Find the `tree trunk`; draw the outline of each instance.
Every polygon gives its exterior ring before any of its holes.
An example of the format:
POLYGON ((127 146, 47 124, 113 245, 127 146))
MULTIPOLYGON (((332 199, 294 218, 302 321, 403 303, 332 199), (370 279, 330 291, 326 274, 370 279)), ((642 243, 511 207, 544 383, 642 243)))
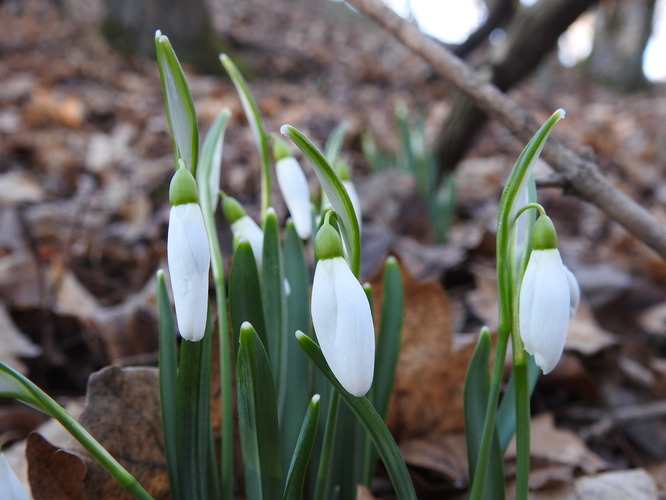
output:
POLYGON ((592 51, 585 65, 586 73, 596 79, 622 92, 635 91, 648 86, 643 70, 643 55, 651 33, 656 0, 605 0, 600 3, 596 17, 594 38, 592 51))
POLYGON ((113 47, 123 52, 140 54, 149 57, 155 57, 154 34, 156 29, 160 29, 162 33, 168 36, 180 59, 194 65, 203 71, 212 70, 220 71, 217 56, 221 49, 221 43, 215 36, 205 0, 105 0, 106 13, 102 26, 103 33, 113 47))
MULTIPOLYGON (((597 0, 541 0, 532 6, 518 11, 507 30, 507 39, 487 56, 487 60, 479 70, 495 85, 504 92, 529 75, 555 46, 560 35, 584 12, 597 0)), ((472 100, 460 91, 452 99, 452 108, 441 126, 436 142, 436 153, 440 178, 447 172, 452 171, 471 145, 476 135, 487 119, 486 115, 475 106, 472 100)))

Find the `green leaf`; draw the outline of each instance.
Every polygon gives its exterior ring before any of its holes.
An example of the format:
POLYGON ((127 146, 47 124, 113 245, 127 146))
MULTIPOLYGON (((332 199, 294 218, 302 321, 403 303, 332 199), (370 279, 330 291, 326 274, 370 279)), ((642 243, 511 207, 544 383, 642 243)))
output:
POLYGON ((177 452, 177 431, 176 408, 177 378, 177 337, 174 314, 165 282, 164 273, 161 269, 157 274, 157 301, 159 328, 158 370, 159 376, 160 402, 167 466, 173 499, 176 500, 180 499, 179 490, 179 474, 177 452))
POLYGON ((183 70, 175 53, 167 37, 157 30, 155 34, 155 40, 157 59, 161 79, 168 122, 171 132, 174 145, 175 166, 179 158, 182 158, 190 172, 195 175, 197 163, 198 147, 198 129, 195 109, 191 94, 183 70))
POLYGON ((310 327, 309 294, 309 278, 303 244, 295 229, 293 222, 287 221, 284 246, 284 261, 285 275, 290 291, 286 299, 287 307, 287 333, 283 338, 283 351, 285 355, 283 362, 283 375, 281 384, 286 390, 280 390, 284 397, 279 406, 280 425, 283 463, 289 463, 300 432, 298 410, 308 403, 310 393, 310 363, 308 358, 295 340, 293 333, 298 330, 308 331, 310 327))
POLYGON ((232 113, 228 109, 224 109, 218 115, 208 132, 204 141, 197 171, 197 182, 199 193, 199 202, 203 212, 213 214, 216 210, 219 199, 220 187, 221 161, 223 149, 224 137, 227 123, 232 113))
POLYGON ((348 125, 346 122, 341 122, 330 134, 327 139, 324 150, 324 155, 329 165, 335 165, 339 155, 341 148, 345 132, 348 125))
MULTIPOLYGON (((506 390, 503 397, 497 412, 497 425, 500 445, 502 452, 505 452, 516 430, 515 395, 514 373, 512 372, 511 376, 506 386, 506 390)), ((540 369, 534 360, 533 356, 528 355, 527 362, 529 393, 532 394, 536 385, 540 373, 540 369)))
POLYGON ((54 400, 31 381, 5 364, 0 362, 0 396, 16 399, 48 415, 58 421, 93 457, 106 470, 120 483, 122 487, 136 498, 142 500, 153 500, 151 496, 129 472, 72 416, 54 400))
POLYGON ((209 315, 203 340, 198 342, 182 341, 181 346, 176 405, 178 460, 180 495, 182 499, 197 498, 216 498, 216 492, 209 491, 210 457, 210 434, 211 430, 210 403, 211 341, 212 337, 211 320, 209 315))
MULTIPOLYGON (((490 360, 491 342, 488 328, 483 328, 480 333, 475 350, 469 364, 464 387, 464 415, 468 457, 469 477, 473 478, 476 470, 476 466, 481 447, 481 440, 485 418, 486 407, 490 389, 490 360)), ((503 455, 500 451, 499 442, 495 431, 490 449, 489 468, 489 473, 485 479, 484 496, 487 500, 498 499, 503 499, 505 493, 503 463, 503 455)))
POLYGON ((350 257, 350 268, 357 277, 360 271, 360 230, 353 206, 348 194, 342 182, 334 170, 325 159, 323 155, 300 131, 289 125, 282 125, 281 132, 294 142, 299 149, 309 158, 319 181, 324 191, 341 222, 342 232, 350 257))
POLYGON ((270 177, 270 152, 268 142, 268 136, 265 130, 258 107, 245 80, 235 64, 226 54, 220 54, 220 60, 233 82, 239 96, 243 108, 255 138, 256 146, 260 156, 261 166, 261 201, 262 215, 270 205, 271 178, 270 177))
POLYGON ((404 306, 404 299, 402 283, 399 266, 395 258, 389 257, 385 264, 383 279, 383 291, 375 367, 375 376, 373 394, 373 404, 380 416, 385 419, 392 390, 400 347, 404 306))
POLYGON ((280 388, 283 343, 284 331, 286 327, 286 318, 284 314, 286 307, 284 292, 284 283, 278 221, 274 210, 270 207, 265 216, 263 222, 263 229, 264 239, 263 248, 261 289, 267 330, 267 346, 276 388, 280 388))
POLYGON ((355 414, 371 437, 377 449, 391 480, 398 499, 403 500, 416 499, 416 494, 404 461, 396 444, 386 425, 366 397, 358 398, 351 395, 340 385, 328 366, 318 345, 311 339, 301 332, 297 332, 297 338, 298 342, 319 369, 323 372, 355 414))
POLYGON ((240 344, 236 367, 238 402, 238 419, 246 489, 245 493, 248 500, 270 500, 280 498, 282 489, 282 477, 275 388, 271 373, 271 369, 265 349, 257 333, 249 323, 244 323, 240 332, 240 344))
POLYGON ((313 447, 317 432, 320 409, 320 395, 315 395, 311 400, 307 410, 295 448, 287 477, 283 500, 301 500, 303 497, 303 486, 309 460, 313 447))
POLYGON ((238 340, 241 326, 243 322, 248 321, 254 326, 263 344, 267 344, 267 337, 260 282, 255 259, 249 241, 240 241, 235 249, 229 276, 229 306, 231 323, 235 347, 238 348, 238 340))

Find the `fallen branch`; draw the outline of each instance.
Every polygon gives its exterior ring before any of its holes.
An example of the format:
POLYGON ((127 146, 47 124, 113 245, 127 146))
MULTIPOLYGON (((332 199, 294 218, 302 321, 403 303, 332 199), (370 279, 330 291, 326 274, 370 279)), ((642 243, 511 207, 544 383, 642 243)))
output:
MULTIPOLYGON (((399 41, 430 64, 436 72, 473 98, 478 107, 502 123, 520 140, 527 143, 539 126, 536 120, 495 87, 482 79, 476 72, 433 39, 422 33, 417 27, 401 18, 379 0, 349 0, 350 4, 390 32, 399 41)), ((569 191, 582 199, 595 205, 608 216, 623 226, 626 230, 666 259, 666 228, 644 208, 624 193, 615 188, 601 172, 596 163, 575 153, 552 136, 543 151, 542 156, 567 182, 569 191)))

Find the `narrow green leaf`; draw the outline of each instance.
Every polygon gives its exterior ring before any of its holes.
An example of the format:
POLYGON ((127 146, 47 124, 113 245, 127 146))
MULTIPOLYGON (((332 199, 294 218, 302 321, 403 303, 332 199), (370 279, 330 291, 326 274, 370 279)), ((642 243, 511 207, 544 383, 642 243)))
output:
MULTIPOLYGON (((263 222, 263 229, 264 239, 263 248, 261 289, 267 330, 267 347, 274 380, 276 384, 276 389, 280 388, 284 330, 286 329, 286 318, 284 314, 286 307, 284 290, 285 286, 283 272, 278 220, 274 210, 270 207, 266 212, 263 222)), ((278 401, 282 395, 278 393, 278 401)))
POLYGON ((238 402, 238 419, 246 489, 245 493, 248 500, 270 500, 280 498, 282 490, 282 479, 277 410, 277 400, 268 357, 261 340, 250 323, 244 323, 240 332, 240 343, 236 367, 238 402))
POLYGON ((341 148, 345 132, 348 126, 347 122, 342 122, 338 125, 337 125, 327 138, 324 150, 324 155, 329 165, 335 165, 336 161, 338 158, 341 148))
POLYGON ((290 292, 287 296, 287 325, 286 334, 283 338, 283 375, 279 393, 284 394, 284 400, 279 406, 279 416, 281 436, 283 464, 289 463, 300 432, 298 410, 307 404, 310 393, 310 363, 308 358, 295 340, 293 333, 298 330, 308 331, 310 327, 309 296, 309 278, 303 244, 295 229, 293 222, 287 221, 283 254, 284 260, 285 276, 290 292))
MULTIPOLYGON (((491 341, 489 332, 487 328, 483 328, 480 333, 475 350, 469 363, 464 386, 464 414, 469 473, 469 477, 473 479, 481 447, 481 440, 485 418, 487 401, 490 389, 490 363, 491 341)), ((489 471, 484 484, 484 498, 488 500, 503 499, 505 494, 503 462, 503 454, 500 449, 496 431, 491 444, 489 462, 489 471)))
POLYGON ((341 221, 342 232, 350 257, 350 267, 357 277, 360 271, 360 230, 353 206, 348 194, 336 172, 327 162, 324 156, 300 131, 289 125, 283 125, 280 132, 293 141, 296 145, 310 160, 316 175, 333 208, 341 221))
POLYGON ((0 362, 0 396, 16 399, 48 415, 58 421, 93 457, 96 461, 120 483, 122 487, 136 498, 142 500, 153 500, 151 496, 129 472, 72 416, 54 400, 31 381, 5 364, 0 362))
POLYGON ((177 449, 179 475, 180 495, 182 499, 197 498, 216 498, 216 492, 209 491, 210 455, 210 382, 212 329, 209 315, 203 340, 198 342, 182 341, 178 374, 177 401, 177 449))
POLYGON ((173 500, 179 500, 179 474, 177 452, 177 431, 176 408, 177 376, 177 336, 174 316, 165 281, 164 273, 161 269, 157 274, 157 302, 159 326, 159 340, 158 365, 160 396, 160 402, 167 467, 173 500))
POLYGON ((416 494, 404 461, 401 455, 396 443, 385 424, 366 397, 358 398, 351 395, 340 385, 328 366, 318 345, 303 333, 299 332, 297 336, 298 342, 312 360, 335 387, 347 404, 356 415, 372 438, 391 480, 398 499, 401 500, 416 499, 416 494))
MULTIPOLYGON (((500 445, 502 452, 505 452, 515 432, 516 428, 515 399, 515 388, 514 375, 513 371, 506 386, 506 390, 503 397, 497 412, 497 425, 500 445)), ((527 364, 529 387, 530 396, 533 392, 540 374, 540 369, 535 362, 533 356, 529 355, 527 364)))
POLYGON ((316 437, 320 410, 320 395, 315 395, 311 400, 307 410, 295 448, 287 476, 283 500, 301 500, 303 497, 303 487, 310 457, 316 437))
POLYGON ((267 343, 266 325, 264 315, 261 290, 256 263, 250 244, 246 241, 240 241, 235 249, 229 277, 229 306, 231 323, 235 347, 237 351, 240 328, 243 322, 248 321, 253 325, 264 345, 267 343))
POLYGON ((157 59, 161 79, 168 122, 171 132, 174 145, 175 155, 174 165, 176 165, 180 157, 194 176, 196 172, 198 149, 198 129, 195 108, 188 84, 179 61, 167 37, 157 30, 155 34, 155 40, 157 59))
POLYGON ((404 296, 399 266, 396 258, 390 257, 386 260, 383 276, 383 293, 377 347, 373 396, 373 404, 380 416, 385 419, 392 390, 400 347, 403 317, 404 313, 404 296))
POLYGON ((239 96, 243 108, 255 138, 256 146, 260 156, 261 166, 261 200, 262 216, 270 204, 271 179, 270 176, 270 155, 268 141, 268 136, 265 130, 258 107, 252 94, 244 78, 232 60, 225 54, 221 54, 219 59, 232 80, 239 96))
POLYGON ((199 191, 199 201, 203 212, 213 214, 216 210, 219 199, 220 187, 221 163, 226 125, 232 113, 227 109, 225 109, 220 112, 210 128, 205 138, 202 149, 197 170, 197 183, 199 191))

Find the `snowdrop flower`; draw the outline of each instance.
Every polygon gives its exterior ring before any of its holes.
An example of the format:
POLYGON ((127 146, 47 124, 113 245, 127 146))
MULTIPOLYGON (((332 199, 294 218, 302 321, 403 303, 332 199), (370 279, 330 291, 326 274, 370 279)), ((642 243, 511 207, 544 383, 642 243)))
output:
POLYGON ((0 497, 4 500, 28 500, 29 498, 28 494, 13 470, 12 469, 4 453, 0 453, 0 497))
POLYGON ((264 234, 261 228, 257 224, 245 211, 241 204, 235 199, 229 196, 224 196, 223 203, 223 210, 226 217, 230 223, 232 232, 235 238, 239 240, 244 239, 248 241, 253 251, 254 257, 258 268, 261 269, 262 262, 264 234))
POLYGON ((282 141, 276 141, 274 144, 274 156, 277 160, 276 167, 277 180, 285 202, 293 220, 295 228, 300 238, 305 240, 310 237, 312 230, 312 220, 311 205, 309 189, 306 177, 298 161, 290 154, 288 149, 282 141))
POLYGON ((521 284, 519 302, 519 320, 520 334, 527 352, 533 355, 537 364, 545 375, 553 370, 560 358, 564 349, 570 316, 579 299, 579 293, 577 283, 573 274, 563 265, 557 246, 557 236, 551 219, 544 215, 538 219, 533 228, 532 239, 533 248, 521 284))
POLYGON ((311 310, 313 323, 318 340, 324 356, 333 373, 344 388, 354 396, 361 397, 367 393, 372 383, 374 367, 375 343, 373 320, 368 300, 360 283, 350 269, 343 257, 342 242, 339 235, 329 222, 330 211, 317 235, 315 245, 319 260, 316 267, 312 291, 311 310))
POLYGON ((204 336, 208 303, 208 285, 210 261, 209 244, 201 210, 197 202, 198 198, 196 183, 193 177, 185 167, 180 167, 173 178, 170 187, 169 198, 172 205, 169 218, 169 227, 167 241, 167 256, 179 332, 184 339, 191 341, 200 341, 204 336))

